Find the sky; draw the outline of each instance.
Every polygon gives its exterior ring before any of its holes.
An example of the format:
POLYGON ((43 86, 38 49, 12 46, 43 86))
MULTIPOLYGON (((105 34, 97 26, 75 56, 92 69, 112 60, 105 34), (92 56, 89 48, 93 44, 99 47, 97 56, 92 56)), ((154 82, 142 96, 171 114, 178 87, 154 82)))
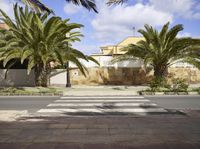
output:
MULTIPOLYGON (((70 22, 83 24, 85 26, 80 30, 84 36, 80 42, 73 43, 73 47, 89 55, 93 53, 100 53, 100 47, 108 45, 114 45, 118 43, 126 38, 130 36, 142 36, 136 31, 143 28, 144 24, 148 24, 160 30, 162 26, 168 22, 171 22, 171 27, 177 24, 183 24, 184 29, 179 35, 179 37, 183 37, 188 36, 196 38, 200 38, 200 0, 130 0, 126 3, 122 5, 106 6, 106 0, 96 0, 97 7, 99 14, 92 11, 89 11, 84 8, 80 6, 76 6, 63 0, 40 0, 45 4, 54 11, 56 16, 62 17, 63 19, 70 18, 70 22)), ((12 0, 0 0, 0 8, 11 16, 13 16, 12 8, 13 6, 12 0)))

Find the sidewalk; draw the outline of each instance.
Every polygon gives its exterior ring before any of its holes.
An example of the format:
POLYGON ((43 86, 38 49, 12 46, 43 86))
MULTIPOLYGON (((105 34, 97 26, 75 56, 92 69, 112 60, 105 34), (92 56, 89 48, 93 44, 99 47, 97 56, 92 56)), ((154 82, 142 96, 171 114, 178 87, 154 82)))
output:
POLYGON ((193 113, 191 110, 184 115, 165 115, 140 117, 136 116, 113 116, 107 117, 103 116, 79 117, 67 117, 63 118, 53 117, 24 118, 14 122, 0 122, 0 149, 72 149, 200 149, 200 112, 193 113))
POLYGON ((119 95, 124 96, 139 95, 138 92, 138 91, 143 90, 149 87, 145 86, 92 86, 80 85, 82 86, 76 85, 74 85, 70 88, 63 88, 64 95, 67 96, 104 96, 119 95))

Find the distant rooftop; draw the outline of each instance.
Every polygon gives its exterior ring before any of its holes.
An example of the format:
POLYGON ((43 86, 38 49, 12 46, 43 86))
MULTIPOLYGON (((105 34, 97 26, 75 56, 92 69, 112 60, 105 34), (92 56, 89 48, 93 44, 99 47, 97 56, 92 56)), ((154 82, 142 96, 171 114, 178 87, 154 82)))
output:
POLYGON ((9 29, 9 27, 4 23, 0 22, 0 28, 5 29, 9 29))
POLYGON ((121 50, 124 47, 129 45, 130 44, 135 44, 140 41, 145 39, 143 38, 145 37, 141 37, 132 36, 128 37, 123 40, 115 45, 111 45, 99 47, 101 48, 101 53, 96 53, 91 55, 96 56, 104 56, 113 55, 124 54, 125 52, 121 50))

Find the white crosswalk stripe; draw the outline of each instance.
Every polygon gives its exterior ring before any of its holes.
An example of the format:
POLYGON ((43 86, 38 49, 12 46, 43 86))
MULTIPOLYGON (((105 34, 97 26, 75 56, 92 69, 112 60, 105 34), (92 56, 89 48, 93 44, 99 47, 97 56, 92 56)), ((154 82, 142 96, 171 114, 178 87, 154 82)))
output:
POLYGON ((81 102, 82 104, 82 102, 87 103, 88 102, 97 103, 97 102, 101 103, 104 102, 102 103, 107 102, 149 102, 149 100, 139 100, 141 99, 137 100, 131 99, 133 100, 129 99, 129 100, 124 99, 122 100, 116 99, 118 100, 112 99, 113 100, 109 99, 99 100, 100 99, 94 100, 88 100, 84 99, 82 100, 57 100, 54 102, 59 102, 63 103, 61 102, 72 103, 77 103, 81 102))
POLYGON ((98 97, 92 96, 82 97, 79 96, 75 97, 61 97, 61 99, 81 99, 79 98, 84 99, 92 99, 90 98, 95 99, 135 99, 133 98, 140 99, 145 97, 139 96, 132 97, 128 96, 123 96, 125 97, 118 96, 114 97, 110 96, 106 97, 107 96, 102 96, 98 97))
POLYGON ((97 114, 108 115, 133 114, 140 115, 144 115, 152 113, 164 113, 168 112, 165 109, 158 107, 158 105, 154 103, 151 103, 151 101, 140 96, 128 97, 127 96, 123 97, 119 96, 113 97, 110 96, 106 97, 94 97, 88 96, 90 97, 62 97, 58 100, 53 101, 55 102, 49 104, 46 108, 42 109, 41 109, 37 112, 40 114, 48 115, 57 114, 61 116, 80 115, 93 115, 97 114))
MULTIPOLYGON (((53 103, 46 106, 49 107, 77 107, 81 106, 79 107, 92 106, 112 106, 112 103, 83 103, 85 104, 79 103, 53 103)), ((143 103, 115 103, 114 105, 115 107, 122 106, 144 106, 148 104, 143 103)), ((157 104, 151 103, 149 103, 148 106, 157 106, 157 104)))

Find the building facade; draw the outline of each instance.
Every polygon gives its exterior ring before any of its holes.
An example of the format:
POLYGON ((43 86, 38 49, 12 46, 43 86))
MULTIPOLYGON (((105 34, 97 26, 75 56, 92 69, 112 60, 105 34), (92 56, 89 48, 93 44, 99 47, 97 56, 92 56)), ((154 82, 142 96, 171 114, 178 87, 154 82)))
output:
MULTIPOLYGON (((145 70, 143 66, 143 61, 139 59, 137 59, 130 61, 125 61, 112 64, 111 61, 115 56, 121 55, 125 53, 122 49, 130 44, 135 44, 139 41, 145 39, 141 37, 128 37, 119 43, 115 45, 111 45, 102 47, 100 47, 101 51, 98 53, 92 54, 92 57, 96 59, 99 62, 100 66, 96 65, 95 63, 91 62, 82 61, 82 63, 86 66, 88 70, 88 74, 86 77, 82 75, 80 71, 78 69, 77 70, 75 65, 71 64, 71 78, 72 84, 95 85, 141 85, 149 83, 153 76, 153 72, 151 68, 145 70)), ((189 83, 200 83, 200 70, 199 70, 191 65, 181 62, 177 62, 169 68, 169 76, 173 78, 180 78, 184 79, 189 83)), ((60 76, 64 76, 61 72, 60 76)))

